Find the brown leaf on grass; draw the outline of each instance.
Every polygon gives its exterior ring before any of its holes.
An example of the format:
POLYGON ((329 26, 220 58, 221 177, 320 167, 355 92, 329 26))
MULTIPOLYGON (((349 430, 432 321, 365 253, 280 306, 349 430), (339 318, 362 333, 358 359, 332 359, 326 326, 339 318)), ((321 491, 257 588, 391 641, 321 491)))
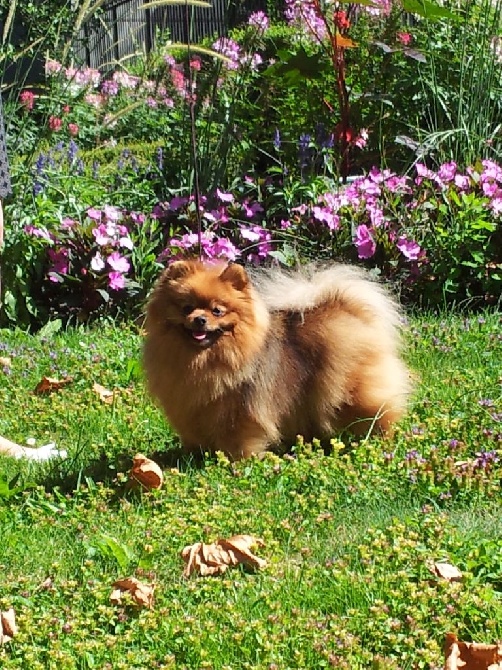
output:
POLYGON ((110 600, 114 605, 118 605, 122 604, 122 600, 124 593, 130 593, 133 601, 137 606, 142 607, 152 608, 153 604, 154 585, 144 583, 133 577, 130 577, 118 580, 113 584, 113 590, 110 596, 110 600))
POLYGON ((138 484, 148 490, 161 488, 163 481, 163 473, 159 465, 155 462, 142 454, 138 453, 133 459, 133 465, 130 474, 130 481, 132 485, 138 484))
POLYGON ((72 382, 74 378, 67 377, 60 379, 49 377, 44 376, 34 389, 34 393, 41 394, 48 393, 59 390, 66 385, 72 382))
POLYGON ((13 608, 11 608, 8 610, 0 613, 0 645, 6 644, 6 643, 11 641, 13 637, 17 634, 17 626, 15 620, 15 612, 13 608))
POLYGON ((445 663, 444 670, 502 670, 502 644, 494 644, 470 643, 459 641, 455 634, 451 633, 446 635, 445 646, 445 663))
POLYGON ((445 562, 436 562, 432 564, 432 571, 438 576, 448 581, 460 581, 462 578, 462 574, 460 570, 455 566, 449 563, 445 562))
POLYGON ((104 403, 108 404, 112 404, 115 396, 115 392, 108 389, 96 382, 93 385, 93 390, 97 393, 99 397, 104 403))
POLYGON ((211 544, 197 543, 187 546, 182 550, 181 555, 186 565, 183 572, 183 577, 189 577, 192 573, 197 572, 202 576, 223 574, 229 567, 241 564, 254 568, 262 568, 266 566, 266 561, 254 555, 251 551, 251 547, 264 545, 263 539, 248 535, 237 535, 227 539, 220 539, 216 542, 211 544))
POLYGON ((0 357, 0 367, 10 368, 12 364, 12 359, 9 357, 0 357))

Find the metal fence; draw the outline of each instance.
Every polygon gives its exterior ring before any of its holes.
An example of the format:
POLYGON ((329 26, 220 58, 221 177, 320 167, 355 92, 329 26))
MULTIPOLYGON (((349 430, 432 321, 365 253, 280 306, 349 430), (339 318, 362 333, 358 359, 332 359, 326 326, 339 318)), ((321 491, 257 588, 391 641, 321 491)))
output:
POLYGON ((75 48, 77 60, 90 67, 102 69, 125 60, 133 54, 150 52, 155 43, 156 36, 167 31, 172 41, 186 43, 188 38, 194 42, 198 42, 204 37, 216 34, 220 36, 225 35, 230 28, 237 25, 253 12, 266 9, 267 4, 266 0, 212 0, 211 8, 197 7, 188 7, 181 2, 177 5, 140 9, 147 0, 112 0, 104 4, 103 12, 84 25, 76 41, 75 48))

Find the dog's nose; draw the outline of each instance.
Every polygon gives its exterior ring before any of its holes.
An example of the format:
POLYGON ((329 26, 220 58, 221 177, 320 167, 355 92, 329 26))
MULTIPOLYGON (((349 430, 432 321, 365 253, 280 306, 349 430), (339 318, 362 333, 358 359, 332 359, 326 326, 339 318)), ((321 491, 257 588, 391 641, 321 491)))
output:
POLYGON ((202 327, 206 326, 207 322, 207 318, 204 316, 198 316, 194 318, 193 322, 195 326, 199 327, 203 328, 202 327))

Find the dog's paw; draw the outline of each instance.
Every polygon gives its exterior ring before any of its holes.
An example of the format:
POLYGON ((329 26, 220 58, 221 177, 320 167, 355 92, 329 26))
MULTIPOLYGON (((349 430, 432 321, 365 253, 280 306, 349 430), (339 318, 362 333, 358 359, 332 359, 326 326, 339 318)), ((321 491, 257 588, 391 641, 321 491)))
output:
POLYGON ((67 454, 66 450, 59 450, 55 448, 55 443, 50 443, 37 448, 28 447, 24 448, 15 454, 15 457, 19 459, 21 458, 29 460, 41 462, 50 460, 54 458, 58 458, 63 459, 67 458, 67 454))

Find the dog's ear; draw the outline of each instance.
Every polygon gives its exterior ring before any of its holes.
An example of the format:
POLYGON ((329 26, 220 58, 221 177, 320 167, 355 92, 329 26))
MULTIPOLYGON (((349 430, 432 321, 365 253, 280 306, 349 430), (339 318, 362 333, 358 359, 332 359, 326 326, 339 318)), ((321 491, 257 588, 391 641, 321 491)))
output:
POLYGON ((249 279, 244 269, 241 265, 231 263, 233 264, 228 265, 220 275, 220 279, 225 282, 229 282, 237 290, 241 291, 249 284, 249 279))
POLYGON ((178 280, 183 278, 195 272, 195 265, 193 261, 178 260, 180 261, 175 261, 168 266, 164 273, 164 278, 168 280, 178 280))

